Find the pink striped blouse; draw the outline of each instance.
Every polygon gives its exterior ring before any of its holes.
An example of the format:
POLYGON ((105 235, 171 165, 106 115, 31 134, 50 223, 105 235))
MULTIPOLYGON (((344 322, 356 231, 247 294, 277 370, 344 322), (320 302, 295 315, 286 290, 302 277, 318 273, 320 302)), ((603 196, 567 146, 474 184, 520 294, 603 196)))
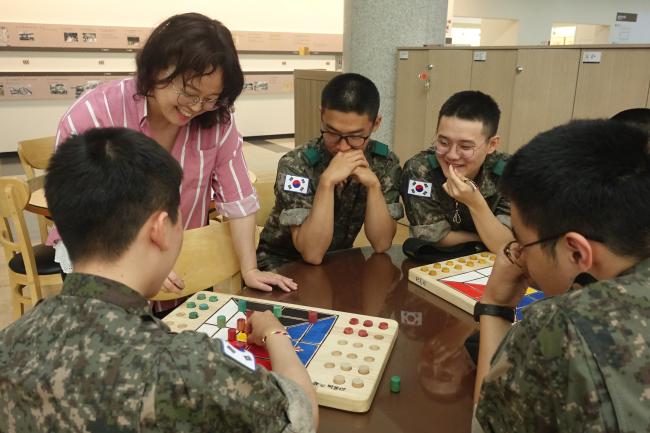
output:
MULTIPOLYGON (((242 217, 256 212, 259 208, 257 196, 248 176, 248 170, 243 156, 242 145, 243 140, 232 119, 228 124, 218 124, 208 129, 200 129, 198 122, 191 122, 181 127, 171 152, 172 156, 179 162, 183 170, 180 207, 184 229, 196 228, 207 224, 210 200, 214 190, 217 212, 229 218, 242 217)), ((104 83, 81 96, 66 112, 59 124, 56 139, 57 146, 70 136, 94 127, 126 127, 151 136, 147 115, 147 107, 146 98, 136 95, 136 81, 132 76, 121 80, 104 83)))

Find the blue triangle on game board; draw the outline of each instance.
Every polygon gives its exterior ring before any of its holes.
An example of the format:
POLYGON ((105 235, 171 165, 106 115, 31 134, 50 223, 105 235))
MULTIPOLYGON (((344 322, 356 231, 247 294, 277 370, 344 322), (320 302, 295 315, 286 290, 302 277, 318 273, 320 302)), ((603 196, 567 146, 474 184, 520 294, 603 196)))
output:
POLYGON ((313 356, 318 346, 310 344, 306 344, 301 342, 296 346, 302 350, 296 352, 299 358, 303 365, 307 366, 309 362, 313 356))
POLYGON ((319 320, 311 326, 306 335, 302 339, 303 342, 317 344, 321 344, 331 329, 336 319, 336 316, 330 316, 319 320))
POLYGON ((298 325, 296 325, 290 326, 286 328, 290 336, 293 340, 298 340, 301 338, 308 328, 310 324, 307 322, 305 322, 298 325))

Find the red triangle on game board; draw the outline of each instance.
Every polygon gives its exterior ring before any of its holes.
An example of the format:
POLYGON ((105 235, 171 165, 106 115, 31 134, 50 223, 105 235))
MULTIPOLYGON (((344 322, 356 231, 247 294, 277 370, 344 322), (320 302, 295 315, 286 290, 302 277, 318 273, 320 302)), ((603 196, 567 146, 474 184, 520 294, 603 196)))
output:
POLYGON ((270 358, 270 357, 266 348, 252 344, 247 347, 248 351, 252 353, 256 358, 270 358))
POLYGON ((450 287, 468 296, 469 297, 478 301, 481 297, 485 288, 485 285, 476 284, 459 282, 449 281, 440 281, 450 287))

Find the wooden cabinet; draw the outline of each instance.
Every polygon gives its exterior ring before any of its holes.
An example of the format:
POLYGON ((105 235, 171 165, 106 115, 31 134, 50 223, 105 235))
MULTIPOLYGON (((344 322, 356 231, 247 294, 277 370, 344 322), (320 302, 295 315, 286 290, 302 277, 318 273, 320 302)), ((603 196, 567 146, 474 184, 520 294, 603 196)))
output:
POLYGON ((320 136, 321 121, 319 108, 322 90, 331 79, 341 73, 335 71, 313 70, 294 70, 294 121, 295 129, 294 136, 295 146, 298 147, 305 145, 310 139, 320 136))
POLYGON ((650 85, 650 50, 616 48, 618 49, 606 49, 584 50, 601 53, 601 61, 597 63, 580 63, 579 75, 577 82, 575 102, 573 113, 573 118, 604 118, 609 117, 627 108, 642 107, 647 103, 648 89, 650 85))
POLYGON ((519 49, 517 55, 517 62, 512 105, 517 108, 512 111, 510 133, 507 139, 507 146, 502 148, 511 153, 515 151, 534 137, 537 133, 567 122, 572 118, 576 80, 578 73, 580 53, 580 49, 553 50, 543 49, 519 49))
POLYGON ((475 89, 491 95, 498 103, 502 111, 499 132, 503 150, 512 153, 537 134, 575 118, 609 117, 623 109, 650 106, 650 46, 606 46, 479 48, 399 48, 402 60, 398 61, 393 149, 403 162, 430 144, 435 133, 438 112, 443 102, 455 92, 466 89, 475 89), (429 87, 417 76, 421 72, 429 72, 429 87), (596 58, 582 55, 598 52, 596 58))

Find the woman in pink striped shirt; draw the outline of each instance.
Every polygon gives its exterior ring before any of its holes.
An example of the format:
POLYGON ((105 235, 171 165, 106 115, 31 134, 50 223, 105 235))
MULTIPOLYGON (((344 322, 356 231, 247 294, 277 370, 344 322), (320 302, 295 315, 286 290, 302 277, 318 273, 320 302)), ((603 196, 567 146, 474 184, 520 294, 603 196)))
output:
MULTIPOLYGON (((137 130, 154 139, 177 159, 182 166, 184 175, 181 187, 181 211, 184 229, 196 228, 207 224, 210 203, 213 193, 219 213, 231 219, 234 247, 238 255, 243 278, 247 286, 262 290, 271 290, 273 284, 286 291, 298 288, 291 279, 272 273, 258 271, 254 247, 255 213, 259 208, 256 192, 250 181, 242 150, 242 140, 231 114, 233 105, 243 88, 244 78, 230 31, 218 21, 196 13, 188 13, 171 17, 155 28, 136 58, 137 70, 135 76, 101 85, 80 97, 67 111, 60 122, 57 134, 57 145, 73 134, 78 134, 89 128, 119 126, 137 130)), ((172 272, 165 282, 165 290, 179 292, 184 283, 172 272)))

